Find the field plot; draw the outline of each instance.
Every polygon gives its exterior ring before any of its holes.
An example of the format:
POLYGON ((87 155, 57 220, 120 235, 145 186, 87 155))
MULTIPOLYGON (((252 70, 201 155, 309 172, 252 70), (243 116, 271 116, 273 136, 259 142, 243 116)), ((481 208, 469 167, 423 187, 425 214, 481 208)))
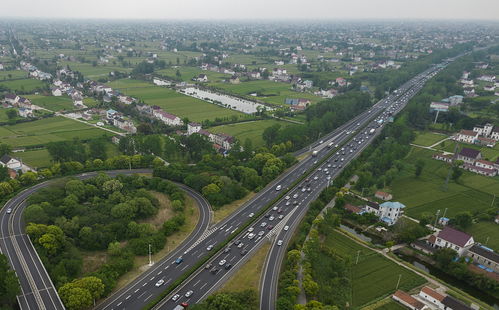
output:
POLYGON ((208 83, 217 83, 221 82, 226 79, 230 79, 231 75, 215 72, 209 71, 205 71, 197 67, 190 67, 182 66, 177 69, 172 68, 160 70, 157 71, 157 73, 172 77, 176 77, 176 72, 177 70, 181 73, 180 79, 186 82, 191 82, 193 77, 197 77, 200 74, 206 74, 208 78, 208 83))
POLYGON ((445 139, 447 136, 439 134, 437 134, 429 132, 418 132, 416 137, 413 143, 418 145, 425 146, 430 146, 441 140, 445 139))
POLYGON ((279 124, 283 127, 287 126, 289 123, 281 121, 273 120, 262 120, 258 121, 252 121, 218 126, 210 128, 209 131, 215 133, 225 133, 233 136, 237 138, 243 143, 246 139, 250 139, 252 142, 254 147, 264 146, 264 141, 262 137, 262 134, 265 129, 275 124, 279 124))
POLYGON ((101 129, 90 126, 80 122, 61 117, 53 117, 36 121, 0 127, 0 143, 6 143, 15 148, 37 145, 44 145, 49 142, 69 140, 77 137, 83 140, 99 137, 103 135, 110 135, 112 134, 101 129))
POLYGON ((85 78, 94 79, 101 77, 106 77, 111 71, 130 72, 132 69, 118 66, 119 65, 98 65, 94 67, 91 63, 87 63, 73 62, 66 61, 61 63, 61 65, 69 65, 71 69, 81 72, 85 78))
POLYGON ((227 109, 178 93, 171 89, 156 86, 140 87, 135 87, 130 83, 127 88, 120 88, 119 90, 127 95, 142 99, 146 104, 153 105, 157 105, 167 112, 174 114, 182 118, 187 117, 191 121, 200 122, 206 120, 213 120, 217 118, 229 117, 233 115, 240 117, 244 117, 244 114, 236 111, 227 109))
POLYGON ((394 196, 394 200, 404 203, 407 207, 406 214, 415 217, 420 217, 423 212, 434 214, 438 209, 442 212, 447 208, 446 217, 453 217, 456 213, 464 211, 477 212, 484 211, 491 207, 494 194, 499 196, 499 177, 492 178, 483 176, 468 172, 464 172, 457 183, 451 180, 446 189, 444 186, 445 180, 449 169, 448 165, 440 161, 434 160, 430 156, 435 153, 429 150, 414 147, 409 155, 404 161, 411 164, 420 159, 424 161, 425 165, 421 177, 415 178, 413 169, 407 169, 400 174, 392 183, 391 189, 394 196))
POLYGON ((324 99, 311 94, 293 91, 290 84, 276 82, 265 80, 261 80, 259 81, 254 81, 242 82, 238 84, 221 83, 211 84, 212 86, 217 87, 236 94, 247 96, 254 99, 258 99, 271 104, 281 105, 285 105, 285 98, 302 98, 311 100, 311 103, 315 103, 324 99), (257 96, 248 96, 253 93, 257 93, 257 96))
POLYGON ((70 111, 74 110, 73 102, 69 97, 65 96, 56 97, 54 96, 32 95, 28 95, 27 98, 31 100, 33 104, 34 104, 52 111, 70 111))
POLYGON ((50 160, 51 158, 47 149, 41 149, 39 150, 28 151, 22 152, 18 152, 14 153, 14 157, 22 159, 26 164, 32 167, 37 169, 43 167, 48 167, 52 164, 50 160))
POLYGON ((10 90, 14 92, 23 91, 30 92, 38 88, 43 88, 46 84, 46 83, 42 81, 34 79, 18 79, 20 80, 0 81, 0 86, 3 86, 10 89, 10 90))
POLYGON ((18 70, 11 70, 9 71, 0 71, 0 83, 1 81, 1 80, 20 79, 26 78, 28 77, 28 73, 26 71, 18 70))
MULTIPOLYGON (((349 283, 351 287, 351 299, 349 303, 353 308, 356 308, 388 295, 394 293, 400 275, 401 277, 399 288, 406 291, 426 283, 425 279, 414 273, 398 265, 379 254, 352 241, 352 240, 336 231, 333 233, 328 235, 325 240, 325 245, 330 248, 336 253, 351 263, 351 270, 349 283), (356 265, 357 255, 360 257, 356 265)), ((313 266, 314 270, 321 271, 322 267, 327 269, 327 259, 322 259, 318 262, 319 266, 313 266)), ((324 285, 331 285, 325 277, 323 280, 319 274, 318 283, 320 287, 324 285)))
POLYGON ((499 250, 499 238, 496 237, 499 236, 499 225, 491 221, 487 222, 483 221, 485 222, 480 222, 472 225, 467 231, 469 234, 473 235, 474 240, 483 244, 497 251, 499 250))

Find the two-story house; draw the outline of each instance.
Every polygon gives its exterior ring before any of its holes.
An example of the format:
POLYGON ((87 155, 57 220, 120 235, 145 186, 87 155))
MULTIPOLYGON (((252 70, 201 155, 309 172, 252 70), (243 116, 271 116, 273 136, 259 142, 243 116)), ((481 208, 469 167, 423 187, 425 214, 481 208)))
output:
POLYGON ((445 226, 434 238, 430 238, 428 242, 433 243, 433 247, 442 248, 450 248, 456 251, 461 257, 465 252, 468 249, 474 244, 474 240, 472 236, 468 234, 448 226, 445 226))

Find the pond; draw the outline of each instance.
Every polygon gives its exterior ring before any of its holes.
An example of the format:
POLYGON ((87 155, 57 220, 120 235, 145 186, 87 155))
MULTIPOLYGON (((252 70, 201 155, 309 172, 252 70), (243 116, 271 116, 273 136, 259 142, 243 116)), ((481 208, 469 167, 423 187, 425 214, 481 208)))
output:
POLYGON ((354 229, 350 227, 346 226, 342 224, 340 224, 340 228, 346 231, 347 231, 353 235, 354 235, 358 238, 362 240, 367 242, 371 242, 372 240, 373 239, 361 233, 359 233, 354 229))
POLYGON ((188 87, 180 91, 186 95, 193 97, 216 104, 223 107, 239 111, 248 114, 252 114, 258 112, 258 107, 264 108, 268 111, 272 109, 261 104, 253 101, 243 99, 236 97, 223 94, 211 91, 204 90, 194 87, 188 87))
POLYGON ((484 302, 498 310, 499 310, 499 299, 494 297, 458 279, 448 274, 443 272, 437 268, 412 256, 407 256, 400 253, 394 253, 399 257, 409 262, 414 266, 438 278, 447 283, 458 288, 472 296, 484 302))

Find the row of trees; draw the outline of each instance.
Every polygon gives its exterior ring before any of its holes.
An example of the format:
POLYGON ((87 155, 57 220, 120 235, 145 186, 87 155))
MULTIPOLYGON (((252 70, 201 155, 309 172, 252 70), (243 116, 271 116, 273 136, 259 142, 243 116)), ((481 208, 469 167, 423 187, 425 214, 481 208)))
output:
POLYGON ((13 309, 17 302, 16 296, 20 293, 20 287, 19 282, 15 273, 12 269, 11 271, 6 255, 0 254, 0 309, 13 309))
POLYGON ((68 309, 84 309, 94 300, 106 295, 114 288, 119 277, 133 268, 134 255, 147 255, 149 243, 153 254, 162 249, 167 241, 167 237, 180 229, 185 222, 184 209, 185 193, 171 182, 157 178, 149 178, 138 176, 119 176, 112 178, 104 174, 83 181, 75 179, 42 190, 30 198, 24 215, 27 223, 27 231, 47 269, 57 287, 65 304, 68 309), (149 191, 156 191, 168 195, 175 214, 159 227, 140 222, 155 215, 158 210, 159 202, 149 191), (81 251, 107 251, 107 258, 104 264, 96 267, 95 271, 89 274, 83 274, 84 278, 78 279, 82 274, 83 261, 81 251))

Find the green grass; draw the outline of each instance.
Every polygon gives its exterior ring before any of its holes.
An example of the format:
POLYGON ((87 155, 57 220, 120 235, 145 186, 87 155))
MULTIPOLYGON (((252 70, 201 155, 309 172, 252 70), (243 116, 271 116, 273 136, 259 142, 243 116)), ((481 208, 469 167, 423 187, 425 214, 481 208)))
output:
POLYGON ((258 81, 253 81, 241 82, 240 84, 218 83, 211 84, 212 86, 217 87, 236 94, 247 96, 254 99, 258 99, 271 104, 281 105, 285 105, 285 98, 303 98, 311 100, 311 103, 315 103, 324 99, 311 94, 293 91, 290 84, 283 83, 266 80, 260 80, 258 81), (257 93, 261 96, 254 97, 248 95, 252 93, 257 93))
POLYGON ((61 62, 61 66, 69 65, 72 70, 78 71, 82 73, 86 78, 93 79, 97 79, 100 77, 108 77, 108 74, 113 71, 128 72, 132 70, 129 68, 125 68, 118 65, 107 64, 105 65, 98 65, 94 67, 91 63, 87 63, 73 62, 65 61, 61 62))
POLYGON ((404 310, 406 309, 404 306, 397 302, 391 299, 390 300, 390 301, 386 303, 381 306, 376 308, 375 310, 404 310))
POLYGON ((15 148, 37 145, 44 145, 49 142, 69 140, 77 137, 83 140, 98 137, 104 135, 112 135, 109 132, 69 119, 62 117, 52 117, 44 119, 20 124, 4 126, 0 127, 0 143, 6 143, 15 148))
POLYGON ((26 71, 18 70, 12 70, 10 71, 0 71, 0 83, 1 81, 2 80, 17 79, 20 78, 27 78, 28 74, 26 71), (9 76, 10 73, 10 78, 9 76))
MULTIPOLYGON (((396 201, 400 201, 406 205, 406 214, 418 218, 425 212, 435 214, 437 210, 441 210, 441 215, 447 208, 446 217, 452 217, 457 213, 462 211, 479 212, 483 212, 490 207, 494 194, 499 196, 499 177, 492 178, 478 175, 470 172, 464 172, 458 183, 450 180, 447 189, 444 188, 444 183, 449 169, 449 165, 443 162, 431 159, 431 155, 435 153, 429 150, 413 147, 409 155, 404 161, 407 166, 392 183, 391 190, 396 201), (413 163, 420 159, 423 160, 425 164, 423 172, 419 178, 414 177, 414 172, 413 163)), ((498 200, 495 205, 499 205, 498 200)))
POLYGON ((416 138, 413 142, 415 144, 423 146, 430 146, 441 140, 445 139, 447 136, 442 135, 429 132, 418 132, 416 138))
POLYGON ((133 97, 142 99, 146 104, 159 106, 165 111, 183 118, 187 117, 191 121, 201 122, 208 119, 213 120, 216 118, 220 118, 229 117, 233 115, 240 117, 246 116, 240 112, 223 108, 179 93, 171 89, 157 86, 147 86, 149 87, 125 88, 119 90, 122 92, 133 97))
POLYGON ((225 133, 233 136, 237 138, 243 143, 246 139, 250 139, 252 142, 254 147, 264 146, 264 141, 262 137, 262 134, 265 129, 275 124, 279 124, 283 127, 287 126, 291 123, 275 120, 261 120, 259 121, 252 121, 248 122, 225 125, 218 126, 210 128, 209 131, 215 133, 225 133))
POLYGON ((467 231, 469 234, 473 235, 474 240, 483 244, 497 251, 499 250, 499 238, 496 237, 499 236, 499 225, 492 221, 488 222, 480 222, 472 225, 467 231))
POLYGON ((352 296, 350 303, 352 307, 356 308, 388 295, 394 293, 400 274, 401 278, 399 288, 406 291, 426 283, 425 279, 411 271, 404 268, 391 261, 379 254, 367 248, 362 246, 336 231, 328 235, 324 242, 330 248, 334 249, 335 253, 352 262, 350 278, 352 296), (355 265, 358 253, 360 258, 355 265))
MULTIPOLYGON (((463 143, 458 142, 458 150, 462 149, 463 147, 475 149, 479 150, 482 154, 482 158, 494 161, 499 157, 499 144, 496 144, 493 148, 485 147, 463 143)), ((456 142, 452 141, 446 141, 442 144, 440 144, 435 147, 436 149, 448 152, 454 152, 455 148, 456 142)))
POLYGON ((62 96, 58 97, 52 96, 32 95, 25 96, 30 99, 33 104, 37 105, 52 111, 70 111, 74 110, 73 100, 66 96, 62 96))
POLYGON ((45 87, 46 83, 39 80, 33 79, 19 79, 21 80, 4 81, 0 81, 0 86, 3 86, 10 89, 14 92, 25 91, 30 92, 37 88, 45 87))
POLYGON ((21 152, 14 153, 14 157, 20 158, 28 165, 37 169, 43 167, 48 167, 51 165, 49 152, 45 149, 39 149, 41 150, 37 150, 21 152))
POLYGON ((197 77, 200 74, 206 74, 208 78, 208 83, 217 83, 221 82, 226 79, 229 79, 232 75, 215 72, 209 71, 205 71, 198 67, 192 67, 182 66, 178 68, 173 68, 165 69, 157 71, 157 73, 168 76, 172 77, 176 77, 176 72, 178 69, 181 74, 180 80, 181 79, 186 82, 191 82, 193 77, 197 77))

